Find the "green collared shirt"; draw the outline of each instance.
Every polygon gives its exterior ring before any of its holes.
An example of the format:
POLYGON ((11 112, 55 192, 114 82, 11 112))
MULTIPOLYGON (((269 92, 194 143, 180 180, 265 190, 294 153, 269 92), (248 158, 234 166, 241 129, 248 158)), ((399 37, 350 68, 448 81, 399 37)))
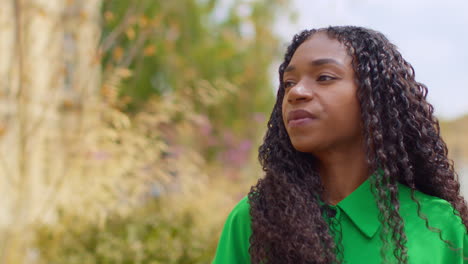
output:
MULTIPOLYGON (((442 237, 452 242, 452 247, 461 248, 458 252, 451 250, 440 238, 438 233, 428 230, 424 220, 417 215, 417 205, 411 198, 411 189, 399 183, 400 214, 404 222, 404 228, 407 238, 409 264, 468 264, 468 260, 463 260, 462 252, 468 258, 468 238, 465 227, 462 222, 460 217, 454 214, 451 204, 445 200, 416 191, 415 195, 421 205, 421 210, 429 220, 429 225, 442 230, 442 237)), ((353 264, 367 263, 368 264, 381 263, 380 249, 382 244, 379 234, 381 225, 378 219, 379 212, 373 195, 370 188, 370 180, 368 179, 349 195, 335 206, 330 206, 336 209, 335 222, 340 225, 343 249, 344 263, 353 264)), ((216 253, 212 264, 230 264, 251 263, 248 251, 250 234, 252 234, 248 199, 246 195, 234 208, 229 215, 226 221, 220 237, 216 253)), ((388 254, 387 259, 392 263, 397 263, 392 254, 388 254)))

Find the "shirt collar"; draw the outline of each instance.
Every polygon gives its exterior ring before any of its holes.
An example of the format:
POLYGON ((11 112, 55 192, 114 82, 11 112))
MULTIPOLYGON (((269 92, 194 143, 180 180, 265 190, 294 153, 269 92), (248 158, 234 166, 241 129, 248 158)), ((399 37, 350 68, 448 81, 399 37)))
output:
POLYGON ((336 206, 340 208, 351 220, 358 228, 359 230, 369 238, 372 238, 375 234, 380 225, 378 217, 380 212, 379 212, 375 198, 372 193, 371 188, 370 178, 376 176, 373 174, 350 194, 338 203, 336 206))
MULTIPOLYGON (((382 169, 378 168, 375 172, 368 177, 363 183, 350 194, 342 200, 336 205, 327 205, 333 208, 339 207, 351 220, 358 229, 368 238, 372 238, 375 234, 381 224, 379 220, 379 216, 380 212, 377 205, 377 202, 372 192, 371 178, 375 178, 379 175, 384 173, 382 169)), ((409 189, 404 185, 398 182, 397 183, 399 192, 403 189, 409 189)), ((326 204, 321 199, 317 199, 322 206, 326 204)), ((399 199, 401 194, 399 193, 399 199)))

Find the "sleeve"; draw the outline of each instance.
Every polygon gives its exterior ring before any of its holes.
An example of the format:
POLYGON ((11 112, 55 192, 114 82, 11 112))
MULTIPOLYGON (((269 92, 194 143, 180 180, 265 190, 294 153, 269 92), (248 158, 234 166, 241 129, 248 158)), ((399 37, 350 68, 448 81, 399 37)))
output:
POLYGON ((463 251, 463 258, 462 256, 463 262, 461 263, 468 264, 468 236, 465 232, 463 235, 464 236, 463 251))
POLYGON ((447 202, 449 206, 451 213, 446 219, 450 219, 447 224, 452 227, 455 231, 454 238, 450 241, 455 242, 454 245, 456 249, 452 253, 457 260, 448 262, 446 263, 457 263, 468 264, 468 237, 467 230, 460 216, 453 214, 453 207, 447 202))
POLYGON ((218 244, 215 256, 213 260, 212 264, 250 264, 250 256, 248 252, 249 246, 250 246, 249 239, 252 233, 251 228, 250 215, 249 211, 250 209, 246 195, 234 208, 230 213, 224 225, 218 244))
POLYGON ((458 222, 453 223, 459 227, 457 228, 461 243, 458 247, 460 250, 456 252, 456 258, 459 259, 455 262, 457 263, 468 264, 468 235, 466 229, 459 216, 455 216, 458 222))
POLYGON ((446 254, 444 254, 445 258, 443 263, 452 264, 468 264, 468 236, 466 228, 460 216, 454 213, 456 211, 451 204, 445 200, 433 201, 435 211, 433 217, 436 220, 435 227, 440 227, 441 233, 441 237, 449 243, 451 247, 444 243, 443 244, 446 254))

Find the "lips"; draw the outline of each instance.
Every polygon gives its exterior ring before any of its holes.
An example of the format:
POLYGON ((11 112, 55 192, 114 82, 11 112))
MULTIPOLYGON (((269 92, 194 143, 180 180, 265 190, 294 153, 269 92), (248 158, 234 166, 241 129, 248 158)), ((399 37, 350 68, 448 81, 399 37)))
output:
POLYGON ((317 116, 307 111, 302 109, 297 109, 299 110, 295 110, 288 113, 287 117, 288 123, 293 120, 303 119, 305 118, 309 118, 313 119, 317 118, 317 116))

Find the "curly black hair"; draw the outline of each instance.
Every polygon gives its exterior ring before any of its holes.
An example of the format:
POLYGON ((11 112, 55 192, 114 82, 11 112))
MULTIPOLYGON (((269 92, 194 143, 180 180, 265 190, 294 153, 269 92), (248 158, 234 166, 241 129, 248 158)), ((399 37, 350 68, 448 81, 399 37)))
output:
POLYGON ((421 211, 421 206, 415 195, 415 190, 444 199, 453 206, 455 214, 459 215, 466 228, 468 221, 468 210, 465 200, 460 194, 460 185, 451 160, 447 156, 448 150, 440 135, 439 123, 433 114, 433 106, 426 101, 427 87, 416 81, 413 67, 405 60, 395 46, 381 33, 367 28, 351 26, 333 26, 326 28, 305 30, 294 36, 279 68, 279 86, 276 102, 269 120, 264 142, 259 148, 259 160, 265 174, 248 193, 252 223, 249 252, 253 263, 340 263, 342 246, 335 243, 328 224, 322 214, 328 210, 319 200, 324 189, 319 176, 316 161, 312 155, 298 151, 292 145, 284 125, 282 115, 282 103, 284 95, 283 74, 297 48, 317 32, 325 32, 329 37, 343 43, 351 57, 358 87, 357 94, 361 109, 367 160, 372 171, 380 168, 383 172, 381 177, 372 177, 371 183, 380 213, 379 219, 382 225, 382 231, 380 237, 383 241, 381 255, 391 247, 399 263, 408 263, 408 257, 403 222, 399 212, 398 183, 411 187, 411 199, 418 204, 418 216, 425 220, 426 227, 439 235, 442 240, 441 230, 431 227, 426 216, 421 211), (384 239, 390 235, 391 241, 384 239))

